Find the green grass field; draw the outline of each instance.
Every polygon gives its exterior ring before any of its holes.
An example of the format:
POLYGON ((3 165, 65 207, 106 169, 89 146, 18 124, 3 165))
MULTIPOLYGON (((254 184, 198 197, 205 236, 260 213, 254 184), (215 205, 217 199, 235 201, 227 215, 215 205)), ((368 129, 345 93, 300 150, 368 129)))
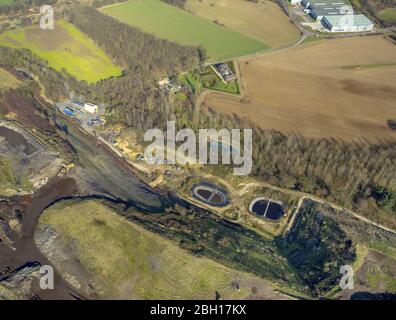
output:
POLYGON ((11 4, 11 3, 15 1, 13 0, 0 0, 0 6, 11 4))
POLYGON ((145 31, 156 35, 161 38, 177 42, 184 45, 191 45, 196 46, 201 45, 207 50, 210 61, 230 59, 234 57, 250 54, 269 48, 269 46, 263 43, 232 30, 225 28, 219 26, 209 20, 194 15, 186 11, 164 3, 158 0, 131 0, 124 3, 102 8, 101 11, 121 21, 140 28, 145 31))
POLYGON ((396 8, 387 8, 380 11, 379 10, 378 16, 381 20, 392 24, 396 24, 396 8))
POLYGON ((87 37, 74 26, 62 20, 56 22, 54 30, 42 30, 37 26, 33 26, 23 29, 11 30, 0 34, 0 45, 18 48, 26 48, 49 62, 49 65, 58 71, 64 69, 79 80, 84 80, 91 83, 114 76, 120 75, 122 71, 121 68, 113 64, 111 60, 92 40, 87 37))
POLYGON ((14 88, 14 87, 18 86, 19 83, 11 74, 0 68, 0 89, 5 88, 14 88))
MULTIPOLYGON (((234 299, 247 298, 251 293, 251 284, 259 290, 267 285, 261 279, 242 272, 236 271, 206 258, 199 258, 190 254, 168 240, 150 232, 118 215, 112 209, 97 201, 89 200, 73 202, 69 201, 56 204, 45 211, 41 217, 39 222, 41 226, 49 226, 55 230, 65 244, 72 244, 73 251, 69 250, 71 261, 79 261, 91 278, 101 298, 166 299, 214 299, 217 290, 223 298, 234 299), (234 281, 238 281, 241 290, 234 289, 231 285, 234 281)), ((57 268, 56 262, 52 261, 57 268)))

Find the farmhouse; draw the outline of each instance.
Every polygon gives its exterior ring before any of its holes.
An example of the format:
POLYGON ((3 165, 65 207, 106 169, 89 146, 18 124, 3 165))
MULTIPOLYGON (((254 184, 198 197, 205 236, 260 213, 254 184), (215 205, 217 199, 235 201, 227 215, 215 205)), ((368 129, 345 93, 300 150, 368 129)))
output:
POLYGON ((228 82, 233 81, 237 79, 236 75, 234 74, 228 64, 224 63, 221 63, 214 66, 215 67, 212 66, 213 69, 216 73, 224 82, 228 82))
POLYGON ((374 25, 366 16, 362 14, 356 15, 345 15, 325 16, 322 21, 323 25, 328 28, 332 32, 354 32, 369 31, 373 29, 374 25))

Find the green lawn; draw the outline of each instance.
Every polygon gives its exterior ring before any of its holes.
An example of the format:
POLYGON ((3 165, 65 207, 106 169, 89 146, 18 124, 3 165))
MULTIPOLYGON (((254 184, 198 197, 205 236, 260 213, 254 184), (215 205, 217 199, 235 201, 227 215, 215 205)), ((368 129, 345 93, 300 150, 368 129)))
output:
POLYGON ((50 66, 59 71, 65 69, 79 80, 84 80, 91 83, 107 78, 120 75, 122 71, 121 68, 113 64, 111 60, 92 40, 87 37, 74 26, 64 21, 57 21, 54 30, 41 30, 37 25, 22 29, 11 30, 0 34, 0 45, 18 48, 26 48, 49 62, 50 66))
MULTIPOLYGON (((205 88, 218 91, 234 94, 239 94, 239 88, 238 81, 233 81, 225 83, 220 79, 210 67, 207 67, 201 75, 201 79, 202 85, 205 88)), ((228 63, 235 74, 235 72, 234 67, 232 63, 228 63)))
POLYGON ((198 92, 200 91, 202 86, 201 83, 199 75, 195 74, 194 74, 190 72, 190 73, 185 74, 180 77, 180 82, 185 85, 191 87, 191 88, 193 91, 194 92, 198 92))
POLYGON ((191 45, 195 46, 202 45, 207 51, 210 60, 224 60, 239 56, 250 54, 269 48, 269 46, 235 31, 225 28, 219 26, 209 20, 194 15, 186 11, 164 3, 158 0, 131 0, 124 3, 102 8, 101 11, 123 22, 139 27, 143 30, 156 35, 161 38, 167 39, 185 45, 191 45))
POLYGON ((388 8, 381 10, 378 14, 378 16, 381 20, 392 24, 396 24, 396 8, 388 8))
POLYGON ((14 0, 0 0, 0 6, 11 4, 14 0))

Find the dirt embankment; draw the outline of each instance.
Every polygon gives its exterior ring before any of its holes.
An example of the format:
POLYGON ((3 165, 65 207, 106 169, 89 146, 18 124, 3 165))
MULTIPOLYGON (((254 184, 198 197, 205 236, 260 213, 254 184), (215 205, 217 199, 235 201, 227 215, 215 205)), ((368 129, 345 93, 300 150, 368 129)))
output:
POLYGON ((29 290, 21 288, 27 283, 13 282, 15 286, 8 284, 10 277, 14 275, 24 266, 33 264, 38 266, 45 265, 52 265, 49 261, 37 248, 33 240, 34 233, 38 218, 41 213, 48 205, 57 200, 67 197, 73 196, 78 190, 76 183, 71 179, 56 179, 39 190, 32 196, 26 196, 22 197, 18 196, 7 199, 0 202, 0 221, 2 221, 0 236, 1 236, 0 249, 0 286, 7 288, 13 292, 19 293, 25 298, 60 299, 68 299, 83 298, 77 291, 73 289, 63 280, 59 274, 55 273, 55 284, 56 290, 41 290, 38 285, 38 281, 36 276, 29 277, 32 282, 28 284, 29 290))

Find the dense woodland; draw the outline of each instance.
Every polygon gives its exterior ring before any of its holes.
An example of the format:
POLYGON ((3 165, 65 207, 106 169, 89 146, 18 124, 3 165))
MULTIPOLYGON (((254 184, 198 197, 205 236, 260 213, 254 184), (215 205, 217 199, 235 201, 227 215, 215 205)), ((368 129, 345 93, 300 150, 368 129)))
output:
POLYGON ((12 2, 12 3, 4 5, 0 5, 0 14, 7 14, 24 10, 29 9, 27 8, 34 6, 49 5, 53 5, 58 2, 56 1, 58 0, 16 0, 12 2))
POLYGON ((385 27, 390 27, 396 25, 390 21, 385 21, 379 16, 380 10, 388 8, 396 8, 396 0, 355 0, 350 2, 356 10, 364 13, 370 16, 369 17, 385 27))
MULTIPOLYGON (((55 100, 61 96, 69 96, 72 92, 94 101, 105 103, 113 120, 121 121, 127 126, 134 127, 139 134, 153 127, 165 127, 167 120, 177 120, 179 127, 190 127, 196 130, 200 128, 230 128, 253 127, 253 125, 235 117, 228 117, 212 111, 201 111, 196 106, 198 94, 191 91, 186 93, 187 99, 178 102, 172 94, 166 94, 157 88, 156 82, 161 75, 171 75, 194 68, 204 60, 203 50, 183 46, 156 38, 137 29, 121 23, 90 8, 76 8, 69 12, 70 21, 91 37, 116 61, 126 68, 122 77, 105 80, 93 85, 78 81, 65 72, 60 74, 48 66, 46 62, 33 55, 27 50, 20 50, 0 48, 0 65, 26 68, 35 75, 46 89, 46 94, 55 100)), ((366 141, 347 143, 330 139, 309 139, 296 135, 285 135, 278 132, 256 128, 254 133, 253 166, 252 175, 276 185, 312 193, 355 210, 364 214, 373 220, 396 228, 396 141, 382 141, 374 144, 366 141)))
POLYGON ((160 0, 171 5, 173 5, 181 8, 185 8, 185 7, 187 0, 160 0))

